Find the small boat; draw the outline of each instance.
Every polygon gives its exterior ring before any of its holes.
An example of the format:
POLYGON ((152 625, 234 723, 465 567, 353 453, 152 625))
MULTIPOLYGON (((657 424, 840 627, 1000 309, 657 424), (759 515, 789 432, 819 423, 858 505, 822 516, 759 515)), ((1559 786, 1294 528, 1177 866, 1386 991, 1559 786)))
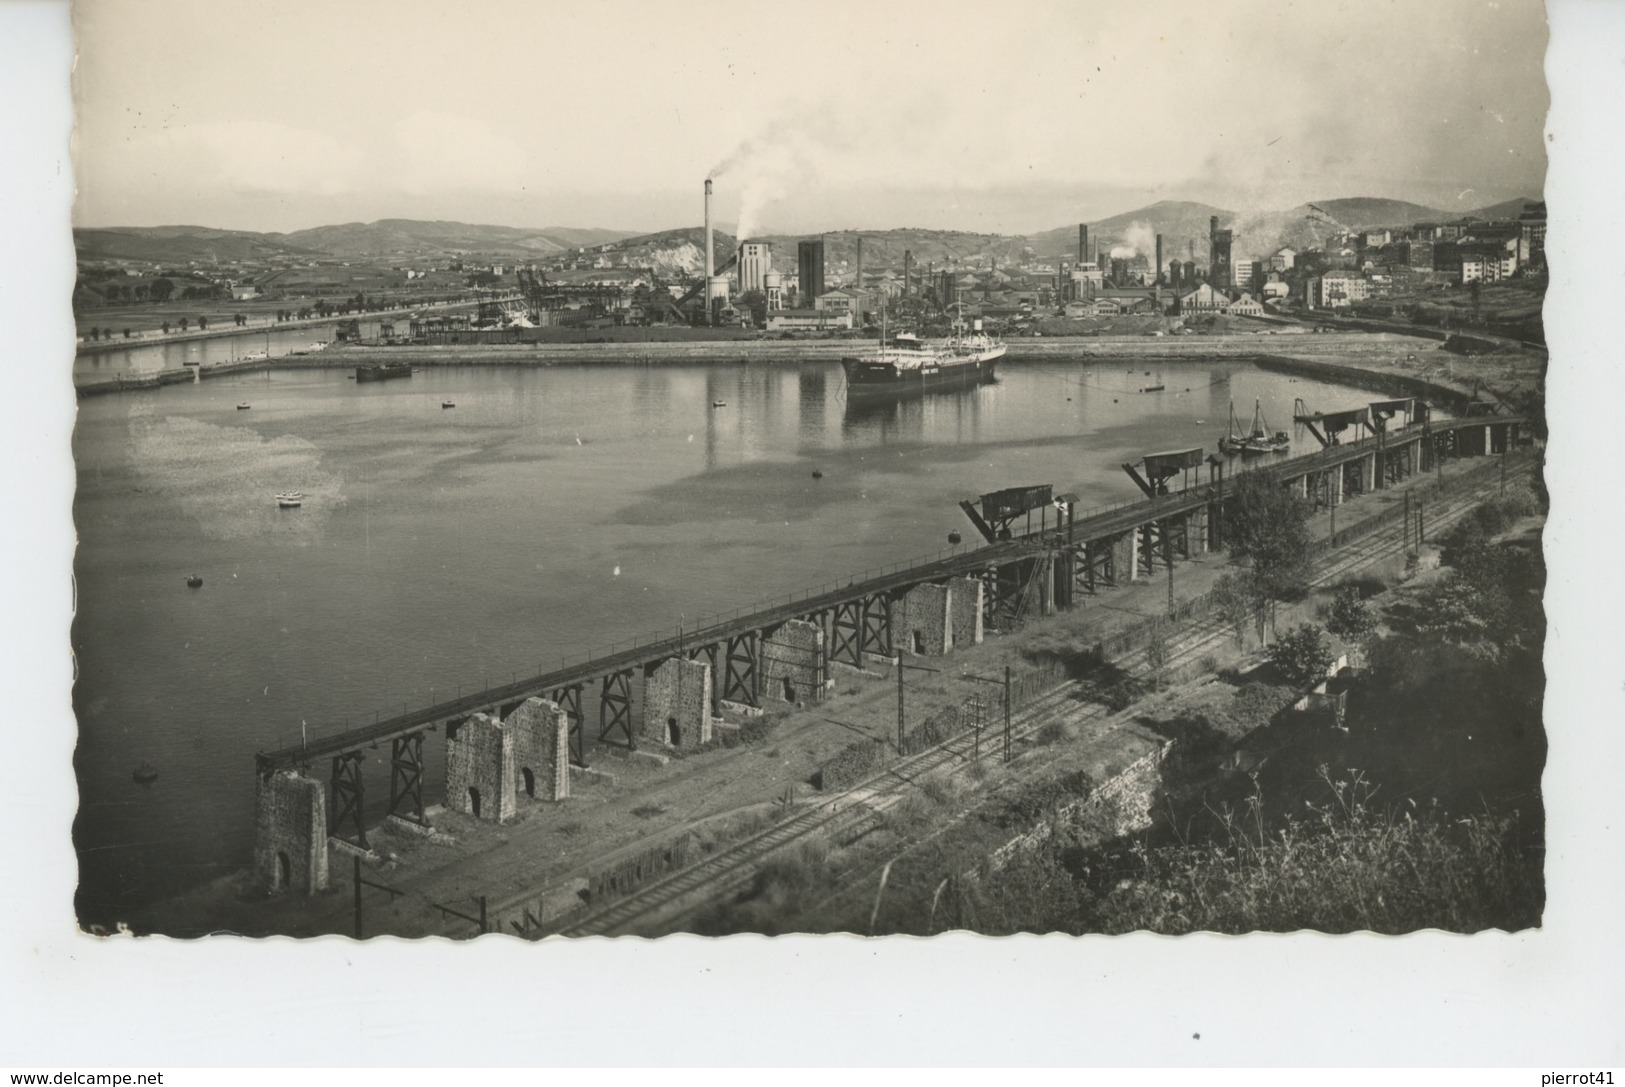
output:
POLYGON ((243 410, 250 410, 252 406, 248 403, 244 402, 245 403, 240 403, 236 406, 236 410, 242 411, 243 410))
POLYGON ((279 508, 296 508, 302 505, 303 493, 296 491, 280 492, 275 496, 279 508))
POLYGON ((1156 384, 1154 385, 1141 387, 1140 392, 1145 393, 1164 391, 1166 386, 1163 384, 1156 384))
POLYGON ((199 360, 189 360, 191 359, 183 361, 183 366, 190 367, 199 367, 201 364, 199 360))
POLYGON ((450 399, 442 401, 441 408, 446 409, 455 408, 455 403, 450 399))
POLYGON ((149 785, 158 779, 158 771, 148 762, 143 761, 134 771, 132 775, 134 781, 139 784, 149 785))
POLYGON ((194 575, 189 575, 186 579, 186 584, 192 588, 197 588, 202 586, 203 580, 200 576, 194 575))
POLYGON ((814 469, 811 474, 813 479, 823 479, 823 474, 822 470, 814 469))
POLYGON ((726 407, 726 402, 722 400, 715 400, 711 403, 713 408, 719 408, 726 407))
POLYGON ((949 532, 947 537, 948 541, 951 545, 959 545, 962 541, 962 534, 956 530, 949 532))
POLYGON ((1255 399, 1255 415, 1250 432, 1245 435, 1241 433, 1232 402, 1230 410, 1230 429, 1226 436, 1220 440, 1219 447, 1222 452, 1229 453, 1258 454, 1287 452, 1290 446, 1290 436, 1280 431, 1271 432, 1262 414, 1261 401, 1255 399))

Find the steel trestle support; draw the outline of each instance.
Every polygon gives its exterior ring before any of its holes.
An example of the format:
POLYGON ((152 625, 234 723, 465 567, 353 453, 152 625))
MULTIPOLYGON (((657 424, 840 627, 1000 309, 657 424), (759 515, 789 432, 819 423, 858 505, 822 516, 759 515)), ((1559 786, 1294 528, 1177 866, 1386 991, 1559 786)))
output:
POLYGON ((364 785, 362 771, 363 753, 359 751, 348 751, 332 757, 333 814, 328 831, 336 837, 347 822, 353 824, 358 844, 364 848, 368 847, 363 815, 364 785))
POLYGON ((389 814, 402 818, 410 818, 421 825, 426 823, 422 791, 423 777, 423 732, 415 732, 392 739, 392 748, 389 814), (409 804, 410 817, 401 809, 409 804))

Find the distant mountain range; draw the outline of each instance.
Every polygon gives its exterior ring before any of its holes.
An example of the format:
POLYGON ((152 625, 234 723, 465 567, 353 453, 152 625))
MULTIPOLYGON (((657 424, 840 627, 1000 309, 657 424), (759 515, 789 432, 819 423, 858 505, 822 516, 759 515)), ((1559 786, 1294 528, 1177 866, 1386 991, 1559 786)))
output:
POLYGON ((163 262, 252 260, 280 256, 308 258, 375 259, 476 254, 482 256, 538 259, 573 248, 595 246, 629 237, 635 232, 590 228, 553 227, 530 229, 453 222, 394 219, 316 227, 289 233, 262 233, 189 226, 74 229, 76 247, 81 259, 119 259, 163 262))
MULTIPOLYGON (((669 274, 697 272, 703 265, 703 228, 696 226, 643 234, 609 229, 552 227, 532 229, 442 221, 391 219, 317 227, 288 233, 261 233, 192 226, 75 229, 75 240, 80 258, 138 260, 168 263, 252 260, 277 257, 373 260, 460 256, 542 260, 579 247, 669 274)), ((1165 261, 1191 259, 1205 265, 1210 217, 1234 232, 1234 258, 1263 257, 1285 245, 1300 249, 1322 244, 1334 228, 1313 217, 1308 205, 1247 215, 1196 202, 1164 201, 1089 223, 1091 251, 1103 249, 1152 257, 1157 233, 1163 236, 1165 261)), ((1074 260, 1077 247, 1077 225, 1072 224, 1029 235, 1006 235, 912 228, 862 231, 866 267, 900 267, 906 249, 918 266, 1010 266, 1035 260, 1074 260)), ((1405 226, 1417 221, 1456 219, 1464 215, 1397 200, 1361 197, 1318 201, 1314 204, 1326 216, 1353 230, 1405 226)), ((859 231, 824 232, 827 265, 833 269, 855 268, 859 231)), ((777 268, 794 269, 796 242, 813 235, 768 234, 755 239, 774 243, 777 268)), ((1515 217, 1526 201, 1518 198, 1464 213, 1488 219, 1515 217)), ((737 242, 731 234, 716 230, 717 253, 730 253, 737 242)))

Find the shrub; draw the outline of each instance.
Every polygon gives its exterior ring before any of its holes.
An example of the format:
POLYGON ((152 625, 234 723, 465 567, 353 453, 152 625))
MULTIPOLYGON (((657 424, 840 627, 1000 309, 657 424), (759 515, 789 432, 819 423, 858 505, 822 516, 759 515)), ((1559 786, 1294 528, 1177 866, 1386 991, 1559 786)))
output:
POLYGON ((1270 649, 1271 661, 1286 680, 1297 688, 1308 687, 1325 677, 1327 668, 1335 658, 1324 639, 1322 629, 1312 624, 1301 624, 1295 628, 1281 635, 1270 649))
POLYGON ((1338 588, 1329 609, 1327 627, 1331 632, 1355 639, 1360 639, 1370 634, 1375 626, 1375 620, 1358 587, 1350 585, 1338 588))
POLYGON ((1041 726, 1035 735, 1035 742, 1041 746, 1048 746, 1069 738, 1070 732, 1064 722, 1052 720, 1041 726))
POLYGON ((935 805, 942 806, 949 804, 955 799, 957 791, 951 778, 944 775, 937 774, 924 778, 920 784, 920 792, 935 805))

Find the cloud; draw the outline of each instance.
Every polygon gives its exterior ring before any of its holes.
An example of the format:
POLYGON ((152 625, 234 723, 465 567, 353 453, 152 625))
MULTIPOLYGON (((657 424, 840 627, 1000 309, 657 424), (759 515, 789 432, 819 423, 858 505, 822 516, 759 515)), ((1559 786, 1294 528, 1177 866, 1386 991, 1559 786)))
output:
POLYGON ((207 122, 163 128, 132 141, 120 157, 120 165, 132 172, 175 180, 190 187, 231 189, 268 193, 332 195, 353 191, 363 171, 364 153, 326 133, 276 122, 248 120, 228 122, 207 122))
POLYGON ((488 120, 426 110, 401 118, 393 127, 398 168, 391 172, 393 187, 412 196, 449 191, 511 194, 528 185, 534 188, 539 180, 519 139, 494 127, 488 120))

